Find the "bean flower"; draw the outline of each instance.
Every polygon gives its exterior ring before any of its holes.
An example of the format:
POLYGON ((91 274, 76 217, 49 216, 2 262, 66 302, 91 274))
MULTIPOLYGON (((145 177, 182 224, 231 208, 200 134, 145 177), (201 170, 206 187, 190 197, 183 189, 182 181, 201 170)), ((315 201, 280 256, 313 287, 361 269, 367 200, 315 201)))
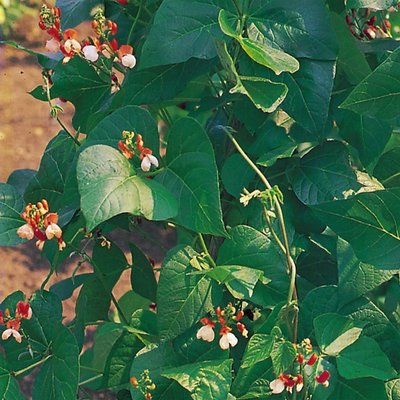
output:
POLYGON ((16 342, 21 343, 23 336, 21 333, 21 320, 24 319, 30 320, 32 316, 32 310, 30 306, 29 302, 19 301, 16 306, 15 315, 14 317, 11 317, 9 309, 5 309, 4 314, 0 310, 0 325, 5 325, 5 330, 1 333, 2 340, 8 340, 12 336, 16 342))
POLYGON ((152 154, 152 150, 144 146, 143 138, 141 134, 136 134, 132 131, 123 131, 122 134, 124 140, 120 140, 118 143, 118 147, 121 152, 126 158, 130 159, 136 156, 140 158, 141 162, 141 168, 144 172, 148 172, 151 168, 153 166, 157 168, 159 165, 158 159, 152 154))
POLYGON ((220 338, 219 341, 219 345, 223 350, 227 350, 231 347, 235 347, 238 342, 237 336, 232 332, 235 327, 243 337, 248 337, 248 332, 245 326, 242 322, 238 322, 244 317, 244 312, 241 310, 236 313, 236 309, 230 302, 226 308, 222 309, 218 306, 215 310, 215 318, 213 319, 206 317, 200 319, 200 322, 203 326, 197 331, 196 338, 209 342, 213 342, 215 338, 215 332, 214 330, 218 324, 220 326, 219 331, 220 338))
POLYGON ((49 212, 49 206, 47 200, 44 199, 36 204, 29 203, 26 207, 24 211, 21 215, 26 222, 27 223, 18 228, 17 233, 19 237, 30 240, 36 238, 36 245, 41 251, 46 241, 56 238, 60 252, 67 246, 62 237, 62 229, 59 227, 58 222, 59 217, 57 213, 49 212))

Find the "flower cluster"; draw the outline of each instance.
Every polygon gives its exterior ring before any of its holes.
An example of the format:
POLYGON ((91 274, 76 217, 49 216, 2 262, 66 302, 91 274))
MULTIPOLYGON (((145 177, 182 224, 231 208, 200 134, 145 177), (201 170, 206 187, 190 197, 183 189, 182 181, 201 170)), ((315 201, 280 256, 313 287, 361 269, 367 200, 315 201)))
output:
POLYGON ((270 387, 272 391, 272 394, 280 394, 285 390, 292 394, 293 389, 300 393, 303 388, 305 380, 309 380, 314 378, 316 383, 328 388, 330 375, 329 371, 323 370, 320 374, 316 374, 316 369, 318 366, 319 355, 315 352, 313 352, 311 341, 307 338, 302 341, 301 344, 295 346, 297 350, 297 356, 293 366, 294 373, 281 373, 279 377, 270 382, 270 387))
MULTIPOLYGON (((346 21, 353 36, 360 40, 372 40, 376 38, 386 38, 391 36, 390 30, 391 26, 390 21, 386 18, 381 17, 381 22, 377 24, 378 19, 376 15, 370 16, 371 12, 376 10, 368 8, 359 11, 353 8, 350 13, 346 15, 346 21)), ((397 11, 398 7, 400 3, 398 3, 397 7, 390 7, 392 9, 387 11, 397 11)))
POLYGON ((217 306, 215 313, 215 319, 211 319, 207 317, 202 318, 200 322, 203 326, 197 331, 196 338, 211 342, 215 340, 215 334, 214 330, 217 323, 221 326, 219 332, 220 336, 219 345, 221 349, 226 350, 230 347, 234 347, 238 342, 237 338, 232 332, 234 324, 241 335, 247 338, 248 336, 248 332, 245 326, 241 321, 245 313, 240 309, 237 313, 235 308, 230 302, 224 310, 217 306))
POLYGON ((153 396, 150 392, 155 390, 156 386, 151 379, 150 376, 149 369, 148 371, 147 369, 143 371, 139 380, 134 376, 130 377, 130 382, 133 387, 134 388, 140 391, 146 400, 151 400, 153 396))
POLYGON ((30 319, 32 316, 32 310, 28 302, 19 301, 16 306, 15 317, 11 317, 9 309, 5 309, 4 314, 0 310, 0 325, 5 325, 6 329, 2 332, 2 340, 8 340, 12 335, 18 343, 22 343, 22 336, 23 336, 20 332, 22 319, 30 319))
POLYGON ((26 222, 27 223, 23 225, 16 231, 19 237, 30 240, 35 237, 37 239, 36 245, 41 251, 46 240, 50 240, 55 237, 57 240, 59 249, 60 251, 67 246, 62 237, 62 230, 57 224, 59 219, 58 214, 49 212, 49 206, 47 201, 44 199, 35 205, 30 203, 26 206, 24 211, 21 215, 26 222))
POLYGON ((128 45, 119 45, 116 39, 111 37, 116 35, 118 28, 116 23, 105 18, 102 10, 97 11, 92 22, 92 27, 95 34, 81 42, 78 39, 78 32, 74 29, 68 29, 62 31, 60 25, 60 19, 61 13, 59 7, 50 8, 44 4, 40 10, 39 23, 39 27, 47 32, 52 38, 46 42, 46 50, 50 52, 56 52, 61 51, 64 56, 63 63, 67 63, 70 59, 76 55, 80 56, 91 62, 96 62, 101 55, 116 62, 120 62, 124 67, 133 68, 136 64, 136 59, 133 53, 133 47, 128 45))
POLYGON ((136 134, 132 131, 123 131, 122 134, 124 140, 119 140, 118 145, 119 149, 126 158, 131 159, 134 155, 138 156, 141 160, 141 169, 146 172, 150 170, 152 165, 156 167, 159 167, 158 159, 152 154, 152 150, 144 146, 143 138, 140 134, 136 134), (135 135, 137 137, 134 139, 135 135))

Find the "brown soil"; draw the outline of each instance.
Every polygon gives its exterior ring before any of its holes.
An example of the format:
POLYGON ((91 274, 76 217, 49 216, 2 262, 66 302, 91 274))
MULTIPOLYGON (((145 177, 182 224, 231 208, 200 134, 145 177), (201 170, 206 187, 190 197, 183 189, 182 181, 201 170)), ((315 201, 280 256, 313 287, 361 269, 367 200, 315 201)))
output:
MULTIPOLYGON (((8 46, 0 46, 0 182, 6 182, 10 173, 16 169, 38 169, 41 156, 48 142, 61 130, 56 121, 50 118, 48 105, 35 99, 27 93, 41 83, 41 71, 34 57, 8 46)), ((40 253, 31 241, 13 248, 7 247, 0 248, 1 274, 0 300, 14 291, 21 290, 25 292, 27 297, 40 287, 49 270, 49 263, 40 253)), ((128 258, 127 243, 131 241, 138 245, 151 257, 159 263, 165 254, 163 248, 140 236, 133 234, 128 237, 118 234, 112 236, 126 252, 128 258)), ((36 22, 29 19, 24 19, 19 30, 23 35, 12 39, 27 47, 41 51, 45 38, 41 36, 36 27, 36 22)), ((76 265, 77 260, 71 259, 52 278, 48 287, 55 282, 69 277, 76 265)), ((156 234, 165 247, 170 247, 174 240, 170 233, 144 224, 144 229, 150 230, 150 236, 156 234)), ((118 299, 130 288, 129 275, 125 273, 113 292, 118 299)), ((74 297, 64 303, 64 315, 69 319, 73 318, 74 312, 74 302, 77 292, 74 297)), ((30 393, 32 378, 27 377, 21 384, 22 389, 27 398, 31 398, 30 393)), ((113 394, 100 393, 91 395, 91 399, 114 399, 113 394)), ((73 114, 73 106, 67 106, 62 118, 67 122, 73 114)), ((83 266, 82 272, 90 270, 90 266, 83 266)))

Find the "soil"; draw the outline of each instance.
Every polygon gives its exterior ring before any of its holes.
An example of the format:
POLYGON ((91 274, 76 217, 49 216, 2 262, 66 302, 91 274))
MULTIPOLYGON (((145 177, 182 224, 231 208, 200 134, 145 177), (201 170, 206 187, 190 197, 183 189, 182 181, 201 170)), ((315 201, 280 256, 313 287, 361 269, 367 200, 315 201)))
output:
MULTIPOLYGON (((31 97, 28 92, 42 83, 41 70, 34 57, 9 46, 0 46, 0 182, 6 182, 10 173, 16 169, 38 169, 41 157, 47 144, 58 132, 60 128, 55 120, 50 117, 48 105, 31 97)), ((49 271, 49 264, 31 241, 15 247, 0 247, 1 273, 0 299, 17 290, 22 290, 28 297, 41 286, 49 271)), ((128 236, 118 233, 112 236, 125 252, 129 262, 128 242, 133 242, 143 250, 147 255, 155 260, 158 267, 165 253, 165 249, 136 234, 128 236)), ((19 23, 20 28, 15 31, 22 33, 11 38, 24 46, 41 52, 47 36, 42 36, 34 20, 26 18, 19 23)), ((144 223, 142 229, 148 231, 150 236, 156 235, 167 249, 174 243, 174 236, 168 231, 160 230, 144 223)), ((69 259, 51 279, 48 287, 55 282, 69 277, 76 266, 77 259, 69 259)), ((121 279, 114 291, 115 298, 119 298, 131 287, 128 272, 121 279)), ((64 314, 67 319, 72 319, 74 314, 74 302, 79 291, 78 289, 71 300, 64 302, 64 314)), ((28 376, 20 384, 25 395, 29 400, 33 378, 28 376)), ((116 399, 112 394, 105 392, 89 395, 93 399, 116 399)), ((73 107, 67 105, 62 118, 67 124, 73 114, 73 107)), ((81 272, 90 271, 90 266, 83 266, 81 272)))

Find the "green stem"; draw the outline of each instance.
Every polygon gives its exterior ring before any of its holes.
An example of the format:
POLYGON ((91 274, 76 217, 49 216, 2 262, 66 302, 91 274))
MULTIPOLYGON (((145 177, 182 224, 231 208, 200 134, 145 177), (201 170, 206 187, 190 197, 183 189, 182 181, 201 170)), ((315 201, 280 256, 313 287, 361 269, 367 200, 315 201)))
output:
MULTIPOLYGON (((50 91, 50 85, 49 80, 47 76, 43 75, 43 79, 45 84, 46 94, 49 105, 51 109, 54 107, 52 103, 52 101, 50 91)), ((79 147, 81 143, 79 142, 77 138, 72 135, 57 115, 56 118, 57 121, 62 128, 71 138, 79 147)))
POLYGON ((97 375, 93 377, 86 379, 86 380, 79 383, 79 386, 82 386, 94 381, 104 376, 102 375, 104 374, 101 374, 97 375))
POLYGON ((214 260, 211 256, 209 252, 205 242, 202 234, 200 233, 198 233, 198 237, 203 250, 205 254, 207 259, 212 267, 214 268, 217 266, 214 260))
MULTIPOLYGON (((291 256, 290 251, 282 209, 278 198, 274 195, 274 204, 279 222, 283 243, 280 241, 277 242, 280 246, 286 257, 287 266, 290 277, 290 284, 287 301, 288 306, 293 300, 297 300, 296 283, 296 266, 291 256)), ((269 191, 272 187, 268 180, 252 160, 247 155, 228 129, 224 128, 224 130, 240 154, 259 177, 262 182, 269 191)), ((295 332, 294 336, 297 336, 297 332, 296 321, 295 326, 295 332)))
POLYGON ((13 373, 11 374, 15 377, 16 377, 32 369, 45 363, 48 359, 52 357, 52 355, 47 355, 46 357, 24 368, 13 373))
POLYGON ((140 3, 138 12, 134 21, 132 24, 131 28, 128 35, 127 42, 128 46, 131 42, 131 39, 135 28, 140 18, 143 7, 143 1, 140 2, 140 3))

